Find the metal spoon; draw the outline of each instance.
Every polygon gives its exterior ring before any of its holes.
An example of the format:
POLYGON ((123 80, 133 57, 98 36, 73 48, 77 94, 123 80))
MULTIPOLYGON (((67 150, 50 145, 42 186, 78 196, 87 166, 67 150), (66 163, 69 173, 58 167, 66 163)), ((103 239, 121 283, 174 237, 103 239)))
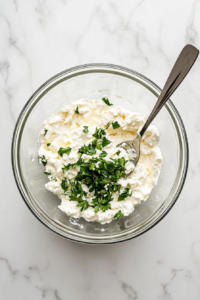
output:
MULTIPOLYGON (((197 58, 199 54, 199 50, 191 45, 189 44, 184 47, 175 63, 173 68, 157 101, 152 111, 144 125, 134 140, 125 141, 117 145, 117 146, 125 149, 129 154, 130 160, 136 167, 139 160, 140 154, 140 145, 142 137, 146 130, 160 110, 174 92, 183 80, 187 74, 190 70, 197 58)), ((126 175, 129 176, 132 172, 126 175)))

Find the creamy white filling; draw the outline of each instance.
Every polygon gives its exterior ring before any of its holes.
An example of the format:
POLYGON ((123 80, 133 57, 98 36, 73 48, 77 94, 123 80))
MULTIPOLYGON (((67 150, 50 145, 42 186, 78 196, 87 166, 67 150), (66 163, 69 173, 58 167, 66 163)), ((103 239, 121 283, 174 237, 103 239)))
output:
MULTIPOLYGON (((90 207, 82 212, 75 201, 69 201, 69 197, 63 194, 63 190, 61 186, 62 179, 66 178, 70 179, 77 175, 80 168, 78 165, 75 169, 71 168, 63 173, 61 168, 69 163, 74 163, 79 159, 80 155, 77 150, 84 145, 88 145, 94 139, 93 134, 96 128, 104 128, 108 124, 116 121, 120 124, 120 128, 114 129, 110 126, 106 131, 106 138, 113 142, 102 149, 108 153, 104 159, 125 157, 127 161, 130 155, 124 150, 115 146, 122 141, 134 139, 138 131, 143 125, 146 119, 144 114, 129 111, 120 106, 113 107, 107 105, 101 100, 80 99, 72 103, 63 106, 60 111, 44 121, 40 134, 41 146, 39 150, 39 156, 45 156, 47 163, 45 167, 47 172, 52 174, 48 176, 49 182, 45 185, 46 189, 57 195, 61 200, 60 209, 68 215, 77 218, 82 217, 88 221, 96 221, 104 224, 112 221, 116 213, 120 210, 126 216, 133 212, 135 206, 147 200, 153 188, 157 183, 161 169, 163 160, 161 152, 157 145, 159 140, 159 131, 155 126, 150 125, 145 134, 142 140, 141 147, 141 154, 140 159, 135 169, 127 179, 119 179, 118 183, 121 185, 121 193, 128 186, 132 192, 132 195, 123 201, 118 201, 119 192, 113 193, 113 201, 110 202, 111 209, 104 211, 94 212, 94 208, 90 207), (61 158, 58 154, 60 147, 67 148, 69 145, 72 149, 69 155, 65 154, 61 158), (83 133, 84 126, 89 126, 89 133, 83 133), (78 105, 79 114, 74 113, 78 105), (115 155, 118 150, 121 151, 119 155, 115 155), (47 146, 48 142, 51 145, 47 146)), ((82 187, 88 194, 87 202, 91 203, 94 192, 90 193, 87 186, 83 184, 82 187)), ((126 165, 126 172, 127 174, 135 168, 129 161, 126 165)), ((92 157, 85 154, 82 155, 83 160, 87 162, 92 157)), ((101 152, 98 149, 94 157, 98 157, 101 152)))

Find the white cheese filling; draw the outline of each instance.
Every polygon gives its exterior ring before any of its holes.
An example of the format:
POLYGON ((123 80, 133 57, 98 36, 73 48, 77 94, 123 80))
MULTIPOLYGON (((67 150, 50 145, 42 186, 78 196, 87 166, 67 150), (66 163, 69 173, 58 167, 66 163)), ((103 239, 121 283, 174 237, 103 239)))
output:
MULTIPOLYGON (((63 191, 61 184, 64 178, 70 179, 76 176, 81 167, 77 166, 75 169, 71 168, 63 173, 62 169, 64 165, 76 163, 81 154, 77 152, 82 146, 90 144, 94 139, 93 135, 96 128, 105 128, 108 123, 118 122, 121 126, 115 130, 111 125, 106 131, 106 138, 113 142, 100 150, 96 150, 94 157, 98 157, 103 150, 109 154, 103 159, 108 160, 111 158, 116 159, 123 157, 127 160, 129 159, 128 154, 124 149, 115 147, 117 144, 123 141, 135 139, 138 131, 145 123, 146 117, 144 114, 129 111, 120 106, 113 107, 106 104, 101 100, 80 99, 72 103, 63 106, 60 111, 55 114, 44 121, 40 134, 41 146, 39 150, 39 158, 44 156, 47 163, 45 167, 48 174, 49 182, 45 185, 46 189, 54 193, 61 199, 61 203, 58 208, 69 216, 76 218, 82 217, 88 221, 96 221, 104 224, 112 221, 116 213, 120 210, 125 217, 134 212, 134 207, 142 202, 147 200, 153 188, 157 184, 160 174, 163 160, 161 152, 158 146, 159 136, 159 131, 154 125, 150 125, 143 137, 141 145, 141 152, 139 161, 135 169, 133 165, 129 162, 125 165, 127 174, 134 170, 128 178, 124 179, 120 178, 118 182, 121 186, 120 194, 128 187, 132 192, 131 196, 122 201, 118 201, 119 191, 113 194, 113 200, 110 202, 111 208, 104 212, 100 210, 95 214, 93 206, 83 211, 77 205, 77 201, 69 201, 69 195, 63 195, 63 191), (69 147, 72 148, 68 156, 65 152, 62 157, 57 153, 61 147, 65 148, 69 147), (84 126, 88 126, 89 133, 83 133, 84 126), (74 113, 78 105, 79 114, 74 113), (115 154, 119 150, 121 151, 119 155, 115 154)), ((88 203, 91 204, 94 192, 90 192, 87 186, 82 183, 82 188, 87 194, 88 203)), ((92 157, 83 153, 82 158, 86 163, 92 157)))

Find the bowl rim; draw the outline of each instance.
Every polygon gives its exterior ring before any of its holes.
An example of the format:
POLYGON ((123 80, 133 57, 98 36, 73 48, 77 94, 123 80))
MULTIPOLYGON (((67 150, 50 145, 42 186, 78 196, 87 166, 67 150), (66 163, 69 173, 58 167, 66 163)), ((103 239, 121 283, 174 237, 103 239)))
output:
MULTIPOLYGON (((187 136, 185 128, 182 119, 177 110, 175 106, 170 99, 169 99, 165 105, 168 111, 172 110, 180 127, 182 134, 183 141, 185 149, 185 164, 181 173, 179 186, 177 186, 177 190, 173 198, 168 206, 165 210, 160 216, 156 217, 155 221, 144 229, 135 234, 133 232, 131 236, 122 236, 116 239, 112 240, 105 239, 103 240, 100 239, 94 240, 92 238, 88 239, 85 236, 81 238, 77 239, 77 235, 64 235, 49 223, 45 222, 36 214, 30 204, 27 200, 21 189, 18 175, 16 171, 15 165, 15 152, 18 146, 16 142, 16 138, 17 134, 20 124, 21 120, 25 114, 26 109, 29 105, 34 99, 45 87, 47 85, 64 75, 70 74, 70 73, 83 70, 90 68, 96 72, 100 71, 101 68, 108 68, 120 72, 125 72, 133 76, 139 77, 139 78, 147 83, 155 89, 156 91, 151 90, 152 93, 156 95, 161 93, 162 89, 158 87, 155 83, 148 78, 141 74, 133 70, 119 65, 103 63, 92 63, 90 64, 86 64, 80 65, 70 68, 58 73, 47 80, 34 92, 25 104, 20 113, 17 120, 13 133, 11 147, 11 161, 14 178, 19 191, 25 203, 29 209, 38 220, 44 225, 52 231, 60 235, 61 236, 73 241, 85 244, 113 244, 126 241, 135 238, 148 231, 160 222, 169 212, 173 206, 176 202, 183 188, 186 178, 188 169, 189 157, 189 149, 187 136)), ((177 175, 172 188, 172 190, 177 179, 177 175)), ((76 75, 72 76, 75 77, 76 75)))

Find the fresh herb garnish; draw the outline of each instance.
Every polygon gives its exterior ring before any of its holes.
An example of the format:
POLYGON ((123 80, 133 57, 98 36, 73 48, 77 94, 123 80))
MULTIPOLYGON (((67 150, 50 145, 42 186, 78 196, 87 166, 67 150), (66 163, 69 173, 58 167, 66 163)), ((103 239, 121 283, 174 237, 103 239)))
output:
MULTIPOLYGON (((112 142, 106 138, 106 130, 101 128, 96 128, 94 135, 93 133, 94 140, 88 145, 82 146, 77 152, 81 154, 79 159, 74 163, 68 163, 67 165, 63 165, 62 171, 63 173, 71 168, 76 168, 78 165, 80 168, 76 176, 70 179, 63 179, 61 185, 64 192, 62 195, 68 196, 70 201, 76 201, 81 211, 87 210, 89 207, 93 207, 95 214, 99 211, 105 211, 112 208, 110 203, 113 199, 113 193, 120 193, 121 185, 117 184, 120 178, 125 178, 125 173, 126 169, 125 166, 127 162, 124 157, 116 159, 111 158, 107 160, 103 159, 109 154, 103 150, 98 157, 93 157, 96 152, 112 142), (90 203, 88 202, 87 193, 82 189, 82 184, 86 185, 89 191, 93 195, 90 203), (83 153, 92 157, 88 160, 86 162, 82 157, 83 153)), ((124 193, 119 194, 118 201, 121 201, 131 195, 128 187, 122 192, 124 193)), ((63 148, 61 147, 57 153, 62 157, 64 153, 69 155, 71 151, 71 147, 63 148)), ((47 161, 44 155, 38 159, 46 166, 47 161)), ((120 211, 114 216, 118 220, 121 216, 120 211)), ((57 177, 51 177, 51 180, 57 181, 57 177)), ((88 126, 84 126, 83 130, 88 131, 88 126)), ((52 173, 43 172, 48 175, 52 173)), ((119 155, 120 150, 115 154, 119 155)))
POLYGON ((83 131, 84 133, 88 133, 89 132, 88 127, 89 126, 82 126, 84 127, 83 131))
MULTIPOLYGON (((70 200, 71 201, 76 201, 78 202, 77 207, 81 207, 81 211, 86 210, 89 206, 89 205, 88 201, 84 199, 87 195, 87 194, 82 188, 81 183, 77 182, 76 183, 74 179, 70 179, 69 182, 70 183, 72 187, 70 191, 71 192, 68 192, 70 200)), ((62 182, 61 187, 64 189, 66 186, 66 184, 62 182), (62 186, 63 183, 63 188, 62 186)), ((68 188, 67 189, 68 191, 68 188)))
POLYGON ((122 167, 126 165, 125 164, 127 163, 127 160, 126 162, 124 157, 120 157, 122 158, 118 159, 119 162, 122 167))
POLYGON ((125 188, 124 192, 119 195, 118 200, 119 201, 126 200, 124 199, 128 197, 131 196, 131 193, 129 193, 130 189, 129 188, 125 188))
POLYGON ((113 129, 116 129, 120 127, 120 123, 119 125, 118 121, 114 122, 112 124, 113 129))
POLYGON ((61 187, 64 191, 65 192, 69 189, 69 185, 68 187, 66 179, 63 179, 61 185, 61 187))
POLYGON ((107 123, 105 128, 108 129, 111 124, 109 121, 108 123, 107 123))
POLYGON ((47 143, 47 147, 51 145, 51 143, 47 143))
POLYGON ((87 146, 85 145, 83 146, 79 149, 78 153, 89 155, 91 155, 91 156, 95 154, 96 153, 95 146, 96 145, 90 144, 87 146))
POLYGON ((120 209, 114 216, 115 219, 116 217, 117 221, 123 216, 124 216, 122 212, 121 211, 120 209))
POLYGON ((110 201, 113 200, 112 196, 114 192, 119 192, 121 186, 117 183, 120 178, 125 178, 125 165, 127 162, 124 158, 116 159, 111 159, 107 161, 100 157, 92 157, 86 163, 82 160, 79 162, 80 170, 74 178, 69 180, 69 184, 71 185, 71 189, 70 187, 68 193, 70 201, 76 201, 78 202, 77 206, 81 207, 82 210, 86 209, 90 206, 94 207, 95 214, 100 210, 104 212, 109 209, 111 209, 110 201), (82 190, 82 183, 88 187, 90 193, 93 192, 94 197, 92 200, 92 204, 85 202, 87 199, 87 193, 82 190))
POLYGON ((71 168, 74 168, 75 169, 77 164, 76 163, 72 164, 70 163, 66 165, 64 165, 64 168, 63 166, 62 171, 63 173, 71 168))
POLYGON ((110 103, 107 97, 105 97, 101 99, 109 106, 111 106, 114 105, 110 103))
POLYGON ((44 136, 47 134, 48 130, 45 129, 44 132, 44 136))
POLYGON ((77 205, 77 207, 81 207, 81 211, 86 210, 89 206, 89 204, 87 200, 83 200, 85 201, 80 201, 77 205))
POLYGON ((50 175, 52 174, 48 172, 44 172, 45 175, 50 175))
POLYGON ((107 154, 107 152, 106 151, 102 151, 99 156, 100 158, 101 156, 101 158, 106 156, 107 154))
POLYGON ((45 165, 46 167, 47 162, 46 158, 43 154, 43 156, 38 156, 38 159, 39 163, 42 163, 44 167, 45 165))
POLYGON ((79 112, 78 105, 75 111, 76 114, 79 114, 79 112))
POLYGON ((96 138, 98 141, 98 139, 102 139, 102 136, 105 135, 106 135, 106 133, 104 129, 100 128, 96 128, 95 132, 92 136, 96 138))
POLYGON ((96 214, 99 210, 99 206, 97 206, 99 205, 95 206, 94 211, 96 214))
POLYGON ((110 203, 105 203, 107 204, 100 204, 100 209, 104 212, 109 209, 111 209, 111 207, 110 203))
POLYGON ((118 155, 122 152, 119 150, 115 153, 118 155))
POLYGON ((68 156, 70 154, 71 150, 71 148, 70 147, 64 148, 60 147, 59 152, 58 150, 58 154, 62 157, 63 157, 63 155, 65 152, 68 156))
POLYGON ((51 179, 53 181, 57 182, 57 178, 52 176, 51 179))
POLYGON ((110 144, 112 142, 105 137, 103 137, 102 142, 102 146, 104 147, 110 144))
POLYGON ((96 147, 98 150, 102 150, 102 147, 101 142, 100 144, 98 140, 96 143, 96 147))

